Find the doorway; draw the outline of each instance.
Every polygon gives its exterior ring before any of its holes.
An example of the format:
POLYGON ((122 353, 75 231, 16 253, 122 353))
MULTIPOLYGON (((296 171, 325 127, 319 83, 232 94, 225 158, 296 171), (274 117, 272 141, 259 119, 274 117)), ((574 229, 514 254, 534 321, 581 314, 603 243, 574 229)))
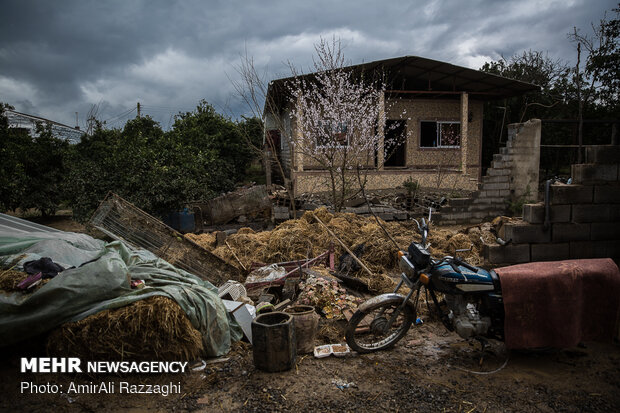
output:
POLYGON ((389 167, 402 167, 406 166, 406 122, 403 120, 386 120, 385 135, 385 157, 384 166, 389 167))

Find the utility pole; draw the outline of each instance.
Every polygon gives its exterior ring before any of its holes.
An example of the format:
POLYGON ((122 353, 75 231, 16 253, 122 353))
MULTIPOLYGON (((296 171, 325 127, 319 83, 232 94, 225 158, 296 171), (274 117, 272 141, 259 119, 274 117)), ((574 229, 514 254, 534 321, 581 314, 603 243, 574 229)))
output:
POLYGON ((578 154, 577 163, 580 164, 582 163, 582 158, 583 132, 583 109, 584 103, 582 99, 581 92, 581 79, 579 65, 580 67, 581 47, 581 43, 577 43, 577 62, 575 70, 576 74, 576 80, 578 105, 578 154))
POLYGON ((141 117, 140 104, 141 103, 137 102, 137 117, 139 118, 141 117))

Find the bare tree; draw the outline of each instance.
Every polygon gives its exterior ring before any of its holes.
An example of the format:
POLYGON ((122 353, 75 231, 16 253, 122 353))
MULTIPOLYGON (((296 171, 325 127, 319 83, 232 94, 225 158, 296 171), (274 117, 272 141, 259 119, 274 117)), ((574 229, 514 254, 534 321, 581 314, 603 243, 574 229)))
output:
MULTIPOLYGON (((229 78, 237 94, 244 103, 251 114, 262 122, 263 130, 265 132, 264 118, 266 113, 277 113, 279 110, 276 103, 268 93, 268 83, 266 80, 266 73, 260 74, 257 69, 253 57, 249 55, 246 49, 244 54, 241 56, 239 65, 235 67, 240 79, 229 78)), ((241 132, 249 145, 252 149, 261 155, 266 172, 267 178, 267 185, 271 187, 271 168, 274 166, 282 177, 291 205, 294 215, 295 213, 295 203, 293 190, 291 182, 285 171, 282 161, 277 155, 278 151, 276 143, 269 134, 265 133, 263 147, 258 147, 253 144, 251 138, 245 135, 243 129, 241 132)), ((284 131, 284 126, 279 117, 273 117, 276 122, 275 129, 280 131, 284 131)))

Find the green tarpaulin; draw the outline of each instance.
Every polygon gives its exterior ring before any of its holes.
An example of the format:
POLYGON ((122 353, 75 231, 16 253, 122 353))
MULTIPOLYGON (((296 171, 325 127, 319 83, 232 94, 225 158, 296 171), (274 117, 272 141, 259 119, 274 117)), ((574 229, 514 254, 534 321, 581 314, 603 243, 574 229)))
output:
POLYGON ((212 284, 173 266, 145 250, 132 251, 119 241, 106 243, 84 234, 35 232, 18 234, 0 232, 0 269, 12 264, 19 270, 24 262, 47 257, 66 268, 77 267, 63 271, 34 293, 26 294, 20 292, 0 293, 0 347, 10 345, 48 331, 66 322, 79 320, 103 310, 121 307, 141 299, 156 295, 166 296, 176 301, 185 312, 192 324, 202 335, 206 356, 219 356, 229 352, 231 342, 238 340, 243 336, 241 330, 230 316, 212 284), (142 289, 130 289, 131 278, 145 280, 146 287, 142 289))

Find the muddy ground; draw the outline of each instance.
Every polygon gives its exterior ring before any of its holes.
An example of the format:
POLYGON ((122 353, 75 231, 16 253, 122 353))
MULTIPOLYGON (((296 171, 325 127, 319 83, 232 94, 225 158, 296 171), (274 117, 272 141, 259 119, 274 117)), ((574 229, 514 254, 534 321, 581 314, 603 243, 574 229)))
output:
MULTIPOLYGON (((0 411, 23 411, 36 412, 59 411, 124 411, 139 412, 200 411, 263 412, 267 411, 324 412, 446 411, 451 412, 603 412, 620 411, 620 346, 612 344, 588 343, 571 349, 507 352, 502 343, 494 342, 480 366, 480 346, 466 343, 455 334, 447 332, 441 323, 423 315, 424 324, 413 326, 405 338, 390 350, 372 354, 317 359, 310 355, 297 356, 295 368, 285 372, 269 373, 258 370, 253 365, 251 347, 246 342, 235 343, 231 352, 221 361, 207 365, 204 371, 164 375, 91 376, 87 374, 36 374, 20 372, 20 356, 46 356, 43 337, 31 340, 26 345, 4 350, 0 357, 0 411), (157 385, 178 384, 180 391, 166 396, 155 394, 119 394, 119 382, 157 385), (66 390, 72 382, 79 385, 113 382, 116 386, 114 394, 67 394, 66 390), (22 382, 43 385, 49 383, 64 387, 58 393, 36 394, 20 391, 22 382)), ((68 217, 58 217, 40 222, 67 231, 85 231, 68 217)), ((331 334, 317 337, 315 344, 343 342, 342 322, 332 324, 331 334)))
POLYGON ((413 327, 404 339, 391 350, 365 355, 354 355, 344 358, 331 357, 316 360, 312 355, 297 356, 295 368, 285 372, 269 373, 254 369, 251 347, 245 343, 237 343, 225 361, 208 365, 204 371, 173 375, 88 376, 84 374, 32 374, 19 372, 19 351, 5 357, 1 365, 0 410, 37 412, 56 411, 126 411, 138 412, 201 411, 262 412, 266 411, 375 412, 389 411, 512 412, 617 412, 620 405, 620 348, 612 344, 590 343, 570 349, 507 352, 501 343, 493 343, 490 351, 486 353, 481 366, 479 346, 468 344, 452 333, 447 332, 439 322, 430 321, 413 327), (71 381, 77 384, 126 381, 132 384, 153 384, 180 383, 181 393, 168 395, 86 394, 19 394, 22 381, 58 384, 67 389, 71 381), (476 374, 472 372, 490 372, 502 367, 507 360, 505 367, 491 374, 476 374))

